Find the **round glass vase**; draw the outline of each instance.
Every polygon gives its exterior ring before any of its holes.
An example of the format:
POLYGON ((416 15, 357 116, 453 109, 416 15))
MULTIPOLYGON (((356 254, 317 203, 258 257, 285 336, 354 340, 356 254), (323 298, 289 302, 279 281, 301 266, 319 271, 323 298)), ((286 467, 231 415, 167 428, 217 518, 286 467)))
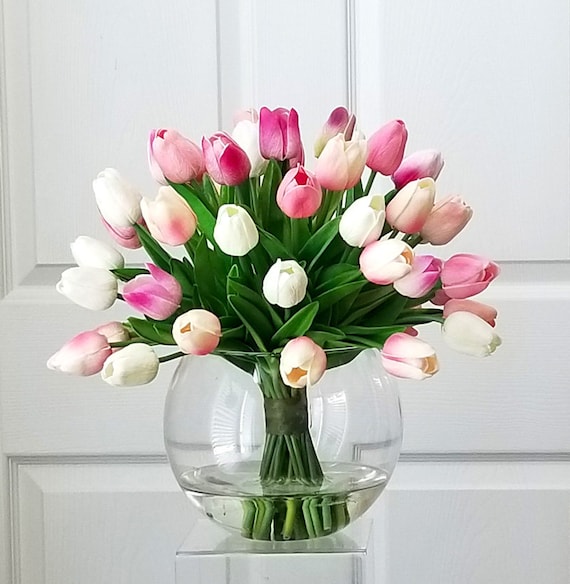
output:
POLYGON ((376 349, 327 351, 328 369, 318 383, 309 388, 293 389, 283 384, 279 372, 279 358, 271 354, 253 353, 228 353, 223 356, 183 357, 174 375, 165 404, 164 430, 166 450, 176 479, 190 500, 207 516, 227 528, 238 531, 245 537, 258 540, 295 540, 319 537, 336 532, 361 516, 381 494, 392 474, 399 456, 402 438, 402 422, 396 382, 384 372, 376 349))

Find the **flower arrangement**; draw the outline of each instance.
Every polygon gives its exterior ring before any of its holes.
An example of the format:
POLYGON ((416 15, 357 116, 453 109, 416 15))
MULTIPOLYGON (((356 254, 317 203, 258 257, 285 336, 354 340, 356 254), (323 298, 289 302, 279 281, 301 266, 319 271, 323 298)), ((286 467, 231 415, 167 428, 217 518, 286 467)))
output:
MULTIPOLYGON (((377 348, 386 371, 401 378, 426 379, 439 371, 435 349, 417 337, 416 325, 441 322, 444 341, 458 351, 481 356, 490 355, 501 342, 494 329, 496 310, 470 298, 485 289, 500 271, 496 263, 475 254, 457 254, 446 260, 416 251, 421 244, 444 245, 456 236, 471 219, 472 211, 457 195, 435 201, 436 181, 445 163, 440 153, 429 149, 404 157, 408 129, 400 119, 385 124, 366 140, 346 108, 335 108, 314 143, 315 162, 307 167, 296 110, 262 108, 259 113, 250 109, 239 114, 231 136, 221 131, 202 139, 201 147, 170 128, 151 131, 147 152, 152 175, 161 186, 154 200, 144 198, 114 169, 105 169, 92 183, 104 227, 121 247, 145 249, 151 261, 143 267, 125 267, 123 255, 107 243, 81 235, 70 247, 77 266, 64 271, 56 289, 84 308, 103 311, 120 299, 140 314, 121 323, 115 321, 76 335, 47 361, 51 369, 82 375, 99 373, 112 386, 130 386, 152 382, 162 362, 186 355, 218 354, 247 371, 254 370, 248 352, 261 358, 260 386, 265 398, 272 403, 260 473, 262 485, 295 481, 317 487, 324 477, 308 431, 306 415, 300 417, 304 427, 286 434, 271 433, 271 419, 283 421, 293 402, 306 411, 306 394, 328 369, 346 363, 366 348, 377 348), (382 195, 373 189, 377 173, 391 177, 395 188, 382 195), (183 246, 183 258, 173 257, 163 246, 183 246), (160 346, 175 347, 163 355, 160 346)), ((295 524, 286 508, 280 522, 295 524)), ((311 534, 311 525, 301 516, 305 531, 311 534)))

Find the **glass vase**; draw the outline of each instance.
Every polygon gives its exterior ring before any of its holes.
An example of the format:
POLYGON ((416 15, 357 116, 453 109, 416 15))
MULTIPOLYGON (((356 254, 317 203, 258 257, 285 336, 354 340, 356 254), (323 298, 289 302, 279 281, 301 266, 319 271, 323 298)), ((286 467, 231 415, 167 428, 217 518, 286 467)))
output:
POLYGON ((399 455, 402 437, 401 415, 396 382, 384 373, 377 350, 371 349, 359 352, 348 350, 327 352, 328 369, 318 383, 309 388, 293 389, 283 384, 279 371, 279 358, 271 354, 230 352, 222 356, 184 357, 177 368, 166 399, 164 425, 166 450, 176 478, 189 499, 207 516, 227 528, 239 531, 244 537, 257 540, 295 540, 320 537, 334 533, 362 515, 381 494, 392 474, 399 455))

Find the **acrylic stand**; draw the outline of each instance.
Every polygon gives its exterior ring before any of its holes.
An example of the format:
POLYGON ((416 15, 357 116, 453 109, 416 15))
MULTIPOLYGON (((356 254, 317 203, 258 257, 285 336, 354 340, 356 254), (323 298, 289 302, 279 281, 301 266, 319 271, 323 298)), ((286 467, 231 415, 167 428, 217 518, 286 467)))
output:
POLYGON ((274 542, 252 541, 230 533, 207 519, 201 517, 176 553, 176 584, 314 584, 322 582, 329 584, 374 584, 374 566, 372 532, 372 521, 366 519, 358 521, 336 534, 312 540, 285 542, 274 542))

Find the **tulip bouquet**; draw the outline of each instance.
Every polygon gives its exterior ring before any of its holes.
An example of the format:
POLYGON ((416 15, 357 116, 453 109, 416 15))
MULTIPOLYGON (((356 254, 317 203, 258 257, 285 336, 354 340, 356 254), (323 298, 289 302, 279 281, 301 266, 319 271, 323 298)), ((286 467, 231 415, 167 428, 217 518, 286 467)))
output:
MULTIPOLYGON (((143 247, 151 260, 143 267, 125 267, 123 256, 111 245, 82 235, 70 247, 78 266, 65 271, 56 289, 74 302, 89 309, 103 310, 119 299, 141 314, 122 323, 112 322, 76 336, 47 361, 49 368, 82 375, 98 374, 110 385, 127 386, 151 382, 161 363, 185 355, 218 354, 250 373, 257 366, 258 382, 266 402, 266 439, 259 472, 262 486, 299 482, 317 490, 324 476, 309 433, 306 394, 328 369, 348 362, 364 349, 378 348, 386 371, 398 377, 424 379, 439 371, 434 348, 418 338, 415 326, 431 322, 441 323, 444 341, 459 351, 485 357, 501 343, 494 330, 495 309, 469 298, 485 289, 499 272, 497 264, 474 254, 458 254, 446 260, 415 251, 420 244, 444 245, 469 222, 473 211, 457 195, 435 201, 436 180, 444 164, 441 154, 427 149, 404 158, 408 130, 400 119, 387 123, 366 140, 345 108, 333 110, 314 144, 315 162, 306 166, 296 110, 260 108, 239 113, 232 134, 219 132, 202 139, 201 147, 171 129, 152 130, 148 147, 151 174, 162 185, 155 200, 144 198, 112 168, 101 172, 93 183, 97 205, 104 225, 118 245, 129 248, 143 247), (394 189, 380 194, 373 187, 377 173, 391 177, 394 189), (183 246, 183 253, 173 257, 165 246, 183 246), (173 346, 173 351, 164 353, 160 346, 173 346)), ((251 508, 244 516, 244 531, 251 537, 266 537, 273 523, 287 539, 296 527, 310 536, 316 532, 310 516, 286 507, 260 519, 251 508)))

